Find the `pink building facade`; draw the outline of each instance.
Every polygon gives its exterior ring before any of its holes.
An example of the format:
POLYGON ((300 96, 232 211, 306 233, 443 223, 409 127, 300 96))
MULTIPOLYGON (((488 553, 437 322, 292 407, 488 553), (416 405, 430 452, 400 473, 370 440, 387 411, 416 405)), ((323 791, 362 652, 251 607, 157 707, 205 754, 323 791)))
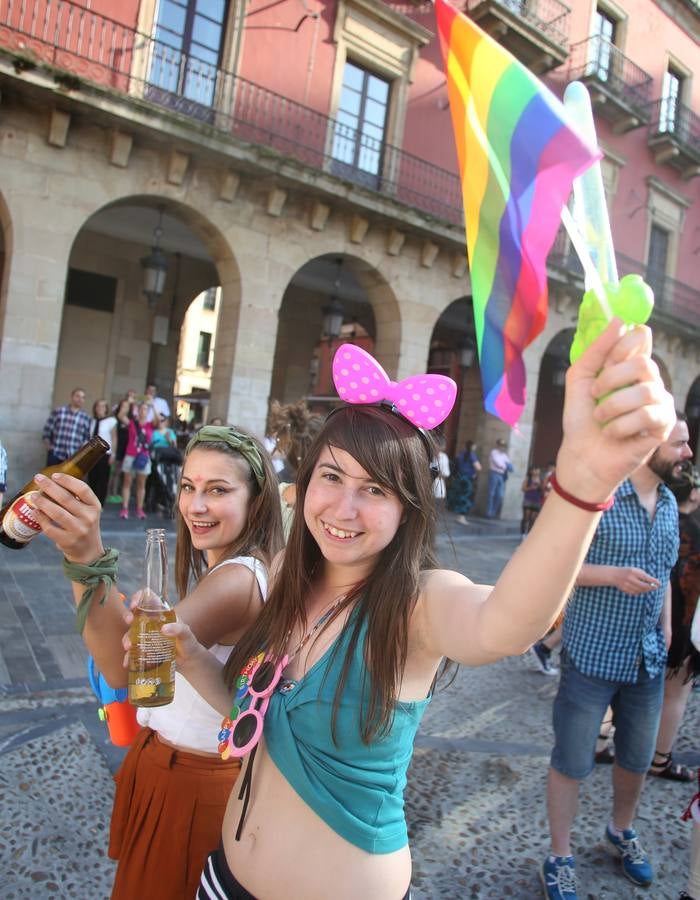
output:
MULTIPOLYGON (((101 0, 0 1, 0 353, 2 434, 19 471, 36 463, 19 449, 35 438, 49 409, 77 382, 110 401, 154 378, 172 396, 180 328, 190 301, 204 289, 222 287, 216 346, 210 366, 210 412, 262 432, 269 401, 311 396, 322 406, 330 403, 326 361, 337 332, 361 335, 394 377, 429 368, 456 376, 461 398, 444 431, 450 453, 475 438, 485 451, 497 437, 508 437, 518 472, 554 457, 558 445, 562 377, 582 283, 581 270, 563 232, 550 254, 551 321, 526 358, 529 399, 519 433, 511 435, 481 407, 459 185, 445 79, 431 3, 369 0, 101 0), (159 274, 144 263, 155 248, 165 257, 159 274), (144 297, 145 275, 161 281, 144 297), (19 397, 21 411, 7 414, 19 397)), ((656 290, 656 354, 679 407, 687 411, 696 441, 700 407, 700 88, 692 77, 700 62, 700 12, 691 0, 562 3, 558 0, 461 0, 455 2, 561 95, 569 80, 584 80, 593 100, 619 273, 641 272, 656 290)), ((514 512, 519 503, 517 485, 508 501, 514 512)))

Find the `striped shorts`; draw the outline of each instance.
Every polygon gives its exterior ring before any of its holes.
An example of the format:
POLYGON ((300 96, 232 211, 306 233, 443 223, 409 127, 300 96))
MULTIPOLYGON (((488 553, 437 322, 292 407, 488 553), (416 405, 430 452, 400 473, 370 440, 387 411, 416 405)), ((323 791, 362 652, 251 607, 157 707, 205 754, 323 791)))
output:
MULTIPOLYGON (((239 883, 231 871, 225 857, 223 846, 221 844, 218 849, 210 854, 205 864, 200 883, 196 896, 196 900, 256 900, 256 898, 239 883)), ((410 900, 410 886, 403 900, 410 900)))
POLYGON ((225 857, 223 845, 220 845, 218 849, 210 854, 205 863, 195 900, 256 900, 256 898, 239 883, 231 871, 225 857))

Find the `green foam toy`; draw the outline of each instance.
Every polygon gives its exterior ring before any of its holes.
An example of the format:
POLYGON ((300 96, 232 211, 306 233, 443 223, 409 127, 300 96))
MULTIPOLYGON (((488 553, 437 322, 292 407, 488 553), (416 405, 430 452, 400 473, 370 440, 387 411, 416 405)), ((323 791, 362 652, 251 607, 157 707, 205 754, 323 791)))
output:
MULTIPOLYGON (((653 291, 638 274, 630 274, 623 277, 617 285, 604 285, 607 302, 613 315, 621 319, 629 326, 646 323, 650 316, 654 305, 653 291)), ((577 326, 570 351, 570 361, 574 364, 591 343, 595 341, 609 324, 609 317, 593 290, 587 290, 584 295, 579 309, 577 326)))

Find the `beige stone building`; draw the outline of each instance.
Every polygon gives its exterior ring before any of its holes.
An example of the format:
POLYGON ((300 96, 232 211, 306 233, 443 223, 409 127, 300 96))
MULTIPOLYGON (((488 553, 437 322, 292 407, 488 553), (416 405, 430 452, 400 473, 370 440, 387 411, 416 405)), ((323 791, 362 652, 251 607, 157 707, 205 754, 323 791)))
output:
MULTIPOLYGON (((238 77, 254 35, 245 33, 239 16, 264 5, 231 3, 226 23, 225 54, 213 68, 217 78, 208 97, 194 89, 193 47, 177 51, 188 66, 184 83, 166 91, 157 53, 161 22, 157 4, 132 4, 133 22, 109 20, 76 4, 46 0, 41 9, 73 11, 74 19, 53 20, 51 37, 18 13, 20 3, 0 2, 0 128, 0 435, 10 455, 11 487, 42 465, 41 429, 51 407, 66 401, 72 387, 84 386, 90 402, 102 396, 114 403, 130 387, 140 391, 153 379, 168 400, 201 386, 183 364, 182 326, 195 297, 216 295, 215 309, 190 313, 190 332, 217 336, 196 350, 210 380, 209 414, 263 432, 270 399, 293 400, 314 391, 314 364, 325 341, 324 318, 332 301, 340 304, 344 323, 356 322, 372 338, 374 353, 393 378, 431 369, 452 374, 460 385, 459 405, 445 429, 451 451, 473 437, 485 456, 497 437, 507 437, 516 472, 507 495, 506 514, 518 515, 521 479, 530 460, 544 462, 557 451, 566 351, 582 290, 581 273, 565 241, 558 242, 550 258, 550 311, 546 329, 527 351, 528 402, 517 432, 483 412, 478 365, 473 361, 470 287, 455 172, 383 142, 381 167, 343 162, 338 146, 347 60, 373 65, 392 88, 387 120, 397 142, 420 126, 417 85, 427 70, 417 64, 425 48, 436 47, 425 5, 354 1, 308 5, 310 19, 298 28, 315 27, 318 53, 326 53, 331 106, 320 116, 313 94, 323 77, 319 67, 308 81, 311 50, 299 59, 291 98, 238 77), (156 250, 165 257, 163 289, 144 296, 145 261, 156 250), (403 190, 402 173, 410 163, 421 189, 403 190), (95 36, 112 21, 103 49, 95 36), (312 129, 324 134, 319 147, 312 129)), ((681 250, 663 266, 675 299, 655 318, 656 354, 680 407, 689 411, 695 429, 700 416, 699 277, 692 283, 671 279, 681 250)), ((697 178, 689 178, 680 191, 675 182, 649 173, 644 178, 645 216, 658 222, 674 233, 700 221, 697 178)), ((618 196, 625 155, 608 147, 603 170, 610 197, 618 196)), ((429 115, 443 114, 438 91, 429 115)), ((443 115, 443 138, 452 140, 443 115)))

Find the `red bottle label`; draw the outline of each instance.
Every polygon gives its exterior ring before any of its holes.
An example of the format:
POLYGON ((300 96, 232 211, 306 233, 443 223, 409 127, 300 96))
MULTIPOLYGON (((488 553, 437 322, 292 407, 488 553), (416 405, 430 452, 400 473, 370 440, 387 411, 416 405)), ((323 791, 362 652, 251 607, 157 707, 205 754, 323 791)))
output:
POLYGON ((2 527, 8 537, 19 543, 27 543, 40 532, 41 528, 34 515, 34 508, 31 503, 31 499, 37 492, 31 492, 21 496, 10 506, 2 520, 2 527))

